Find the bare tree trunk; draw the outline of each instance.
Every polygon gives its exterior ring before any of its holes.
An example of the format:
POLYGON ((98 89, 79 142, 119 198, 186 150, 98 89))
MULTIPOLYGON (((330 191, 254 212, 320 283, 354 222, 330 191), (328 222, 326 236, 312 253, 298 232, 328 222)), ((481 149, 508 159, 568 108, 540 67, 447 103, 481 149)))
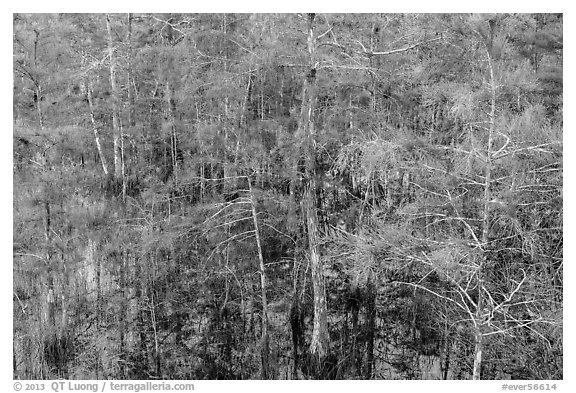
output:
POLYGON ((478 294, 475 327, 475 341, 473 375, 473 380, 481 380, 481 368, 484 342, 483 338, 483 328, 486 310, 484 304, 484 270, 487 264, 486 247, 489 241, 490 221, 490 208, 492 196, 491 190, 492 180, 492 175, 491 171, 493 160, 493 142, 495 130, 496 88, 492 55, 492 41, 494 33, 494 22, 490 20, 490 42, 485 44, 490 77, 491 106, 489 116, 489 130, 486 154, 484 190, 481 244, 484 249, 484 255, 478 270, 478 294))
POLYGON ((252 92, 254 84, 254 76, 253 72, 249 72, 245 95, 242 104, 242 108, 240 112, 239 127, 247 126, 247 118, 246 113, 248 109, 248 104, 251 100, 252 92))
POLYGON ((206 193, 206 188, 205 167, 205 163, 201 161, 199 170, 200 178, 200 200, 201 204, 204 200, 204 197, 206 193))
POLYGON ((166 83, 166 97, 168 105, 168 112, 172 134, 171 132, 171 151, 173 171, 174 178, 177 179, 178 177, 177 146, 177 138, 175 120, 175 114, 176 106, 174 98, 174 89, 172 84, 168 80, 166 83))
POLYGON ((441 355, 441 365, 442 379, 447 380, 449 375, 451 360, 451 344, 455 339, 452 337, 450 337, 450 327, 448 317, 449 308, 448 307, 448 300, 444 299, 444 320, 443 343, 443 352, 441 355))
POLYGON ((123 132, 122 123, 120 120, 120 141, 121 161, 121 165, 122 187, 122 199, 124 203, 126 200, 127 187, 126 176, 125 164, 124 149, 124 139, 123 132))
MULTIPOLYGON (((35 102, 38 115, 40 129, 44 129, 44 121, 41 103, 42 99, 42 90, 40 82, 37 78, 33 78, 33 82, 36 88, 35 94, 36 96, 35 102)), ((38 30, 34 30, 35 36, 34 42, 33 59, 34 68, 38 70, 37 54, 37 50, 39 41, 40 33, 38 30)))
POLYGON ((129 294, 127 286, 127 277, 129 266, 127 254, 126 250, 124 248, 121 253, 122 263, 120 267, 120 316, 119 336, 120 343, 119 360, 120 375, 122 379, 127 379, 127 373, 126 364, 127 360, 126 356, 127 350, 127 340, 128 336, 127 332, 128 318, 128 304, 129 300, 127 298, 129 294))
MULTIPOLYGON (((102 262, 100 256, 97 255, 96 258, 96 321, 96 333, 97 335, 101 334, 101 327, 104 325, 102 308, 102 262)), ((100 379, 100 374, 101 370, 104 377, 106 373, 102 360, 104 358, 104 354, 99 353, 95 355, 96 369, 96 379, 100 379)), ((95 251, 96 253, 96 246, 95 251)))
POLYGON ((367 327, 366 362, 364 376, 365 379, 371 379, 374 365, 374 347, 376 324, 376 289, 372 277, 368 277, 366 292, 367 290, 367 303, 366 307, 367 317, 367 327))
POLYGON ((295 233, 298 229, 299 224, 297 210, 297 204, 296 200, 297 190, 300 184, 298 173, 298 164, 300 156, 300 147, 296 142, 294 147, 293 145, 291 157, 288 157, 289 162, 288 166, 290 171, 289 188, 288 224, 288 230, 295 233))
POLYGON ((475 337, 474 359, 473 370, 473 380, 480 380, 481 378, 482 350, 483 352, 483 336, 481 330, 478 328, 476 328, 474 333, 475 337))
POLYGON ((309 62, 309 68, 303 84, 301 118, 299 132, 304 142, 306 166, 306 176, 307 184, 304 194, 303 205, 306 217, 306 222, 308 235, 309 255, 311 267, 314 298, 314 322, 310 350, 316 361, 319 373, 329 350, 329 340, 327 318, 327 308, 323 268, 319 246, 319 239, 316 191, 317 187, 316 180, 315 133, 313 113, 316 96, 316 66, 315 62, 316 38, 314 30, 315 13, 307 14, 307 22, 309 62))
POLYGON ((261 378, 265 380, 270 378, 269 369, 269 347, 268 324, 268 312, 267 297, 266 293, 267 289, 265 268, 263 256, 256 209, 255 204, 256 203, 253 192, 250 179, 248 177, 248 183, 250 192, 252 216, 255 230, 255 234, 258 251, 259 263, 259 270, 261 281, 262 313, 261 349, 261 378))
POLYGON ((161 356, 160 343, 158 335, 157 313, 157 309, 159 306, 155 300, 154 291, 149 289, 150 297, 148 306, 150 310, 151 326, 153 331, 154 337, 154 353, 155 373, 157 378, 162 378, 161 356))
POLYGON ((93 103, 92 94, 92 89, 89 83, 87 81, 85 84, 86 93, 89 106, 91 123, 92 123, 93 131, 98 152, 102 167, 105 175, 108 175, 108 170, 107 161, 102 149, 99 133, 98 127, 95 120, 93 103))
POLYGON ((112 95, 112 106, 113 128, 114 159, 114 175, 116 179, 122 179, 122 167, 121 162, 122 158, 121 145, 120 141, 121 137, 119 114, 119 99, 118 88, 116 82, 116 63, 114 53, 115 49, 113 43, 112 33, 109 14, 106 14, 107 29, 108 35, 108 47, 110 66, 110 76, 112 95))
MULTIPOLYGON (((229 98, 228 94, 224 94, 224 114, 225 120, 227 123, 229 114, 229 98)), ((228 71, 228 47, 226 46, 223 51, 223 70, 226 74, 228 71)), ((222 16, 222 33, 225 38, 228 32, 227 29, 228 21, 226 12, 222 16)))
POLYGON ((136 308, 137 306, 136 314, 137 332, 139 344, 140 362, 135 366, 138 374, 136 379, 143 379, 149 376, 150 367, 148 345, 148 337, 146 328, 150 325, 144 319, 147 294, 147 281, 148 279, 145 272, 143 272, 141 260, 135 259, 135 270, 134 274, 135 278, 135 286, 136 308))
MULTIPOLYGON (((47 248, 46 261, 48 265, 47 274, 47 289, 45 315, 45 321, 51 334, 55 332, 56 325, 55 320, 55 312, 54 308, 55 304, 54 290, 54 286, 52 272, 49 265, 52 263, 52 256, 49 250, 49 244, 51 240, 51 210, 49 201, 45 199, 44 204, 45 215, 44 220, 44 234, 47 248)), ((46 198, 48 198, 46 191, 46 198)))
POLYGON ((358 351, 358 341, 359 331, 358 326, 360 299, 360 292, 358 287, 354 287, 354 292, 350 295, 353 296, 353 300, 351 303, 351 315, 352 329, 351 340, 350 361, 352 373, 358 376, 360 375, 360 369, 358 351))
POLYGON ((132 14, 128 12, 127 17, 127 38, 126 40, 128 45, 127 62, 127 81, 128 103, 128 127, 135 127, 135 100, 134 93, 132 85, 133 81, 133 57, 131 40, 132 34, 132 14))
POLYGON ((44 120, 41 103, 42 97, 42 90, 40 85, 37 85, 35 95, 36 93, 36 104, 38 115, 40 128, 43 129, 44 127, 44 120))

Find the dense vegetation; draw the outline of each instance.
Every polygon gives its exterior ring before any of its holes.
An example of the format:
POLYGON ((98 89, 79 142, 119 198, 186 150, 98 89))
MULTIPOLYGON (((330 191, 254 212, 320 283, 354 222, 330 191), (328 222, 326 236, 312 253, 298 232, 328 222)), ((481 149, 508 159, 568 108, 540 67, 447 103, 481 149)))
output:
POLYGON ((99 14, 15 15, 14 20, 14 102, 13 164, 14 182, 14 341, 14 377, 32 379, 329 379, 562 379, 563 234, 562 223, 562 15, 525 14, 469 15, 392 15, 99 14))

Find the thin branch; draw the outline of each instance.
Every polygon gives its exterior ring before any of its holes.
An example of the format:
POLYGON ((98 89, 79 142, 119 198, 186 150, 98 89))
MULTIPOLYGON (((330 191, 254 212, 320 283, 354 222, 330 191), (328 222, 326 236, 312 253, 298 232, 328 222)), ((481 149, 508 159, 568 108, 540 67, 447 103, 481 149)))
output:
POLYGON ((506 138, 506 141, 502 147, 497 151, 493 153, 493 157, 498 156, 501 152, 505 150, 505 148, 509 145, 510 141, 510 138, 505 134, 501 132, 497 131, 498 134, 506 138))
POLYGON ((25 253, 14 253, 14 256, 28 256, 35 257, 39 259, 44 260, 45 258, 41 256, 35 254, 25 253))
POLYGON ((223 207, 222 207, 215 213, 204 221, 206 223, 216 217, 222 212, 229 207, 230 207, 236 204, 248 204, 252 202, 246 198, 239 198, 232 202, 225 203, 223 207), (245 199, 243 200, 238 200, 240 199, 245 199))
POLYGON ((441 36, 430 40, 424 41, 422 41, 417 43, 403 48, 380 52, 368 52, 366 51, 362 53, 368 57, 373 56, 381 56, 390 55, 392 54, 404 52, 415 48, 424 44, 429 43, 436 41, 442 40, 444 36, 441 36))
POLYGON ((22 311, 22 313, 26 315, 26 307, 21 300, 18 295, 14 290, 13 293, 15 297, 16 297, 18 301, 22 311))
POLYGON ((228 40, 232 42, 245 51, 257 57, 260 57, 257 54, 247 48, 243 46, 239 43, 233 39, 229 37, 227 37, 228 40))
POLYGON ((523 272, 523 277, 521 281, 517 283, 517 285, 515 289, 506 297, 504 301, 500 303, 497 307, 494 308, 494 312, 498 310, 503 306, 510 302, 515 294, 519 291, 526 279, 526 273, 523 269, 519 269, 523 272))
POLYGON ((164 24, 169 26, 174 30, 178 32, 184 36, 186 36, 186 33, 185 33, 179 29, 173 24, 168 21, 165 21, 158 18, 153 15, 151 15, 149 16, 159 22, 164 23, 164 24))
POLYGON ((223 223, 210 228, 209 230, 212 230, 220 227, 225 226, 231 225, 235 223, 247 220, 251 220, 253 218, 249 217, 244 217, 235 220, 229 221, 227 221, 223 223))
POLYGON ((332 31, 332 26, 330 26, 330 28, 325 32, 318 36, 317 39, 318 40, 324 36, 325 35, 332 31))
MULTIPOLYGON (((294 243, 296 244, 296 241, 292 237, 287 234, 283 232, 282 232, 273 226, 266 223, 263 223, 261 224, 273 230, 281 235, 282 235, 288 238, 294 243)), ((261 212, 259 213, 263 213, 265 212, 261 212)))
POLYGON ((562 142, 552 142, 548 143, 538 145, 526 147, 511 151, 509 151, 500 155, 493 154, 493 159, 495 160, 500 159, 509 155, 517 154, 517 153, 525 151, 534 151, 551 154, 553 152, 543 149, 545 147, 562 144, 562 142))

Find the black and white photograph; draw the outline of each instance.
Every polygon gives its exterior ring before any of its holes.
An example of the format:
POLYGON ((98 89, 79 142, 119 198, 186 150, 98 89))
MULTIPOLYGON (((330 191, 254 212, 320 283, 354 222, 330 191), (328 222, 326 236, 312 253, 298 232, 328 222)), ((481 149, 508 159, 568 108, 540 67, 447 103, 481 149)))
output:
POLYGON ((563 302, 563 13, 268 13, 135 13, 12 13, 12 30, 12 376, 15 389, 57 391, 52 384, 25 385, 24 381, 68 381, 64 391, 74 391, 74 381, 114 381, 106 390, 133 381, 173 384, 172 390, 193 391, 195 380, 311 380, 454 381, 467 380, 536 381, 534 390, 552 390, 564 379, 563 302))

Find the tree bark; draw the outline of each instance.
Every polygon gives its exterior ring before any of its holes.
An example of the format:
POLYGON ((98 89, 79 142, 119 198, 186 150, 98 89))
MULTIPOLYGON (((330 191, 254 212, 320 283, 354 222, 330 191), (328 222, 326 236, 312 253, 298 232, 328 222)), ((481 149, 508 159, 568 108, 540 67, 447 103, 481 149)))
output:
POLYGON ((135 270, 134 274, 136 306, 137 332, 139 348, 140 361, 136 366, 137 374, 135 379, 143 379, 149 377, 150 369, 149 353, 148 349, 149 343, 147 329, 150 325, 145 319, 145 315, 147 292, 148 280, 146 272, 143 271, 142 260, 135 259, 135 270))
POLYGON ((120 267, 120 310, 119 337, 120 341, 119 362, 120 375, 122 379, 126 379, 128 375, 126 366, 127 362, 128 336, 128 304, 129 300, 128 298, 129 292, 127 286, 127 276, 129 272, 129 266, 127 252, 124 248, 121 252, 122 263, 120 267))
POLYGON ((364 379, 371 379, 374 366, 374 347, 376 324, 376 288, 372 277, 369 276, 366 289, 367 297, 366 311, 367 315, 366 350, 366 361, 364 373, 364 379))
POLYGON ((478 326, 475 330, 475 344, 474 353, 473 376, 473 380, 481 380, 481 366, 482 362, 483 342, 483 336, 481 331, 478 326))
POLYGON ((478 270, 478 294, 475 327, 475 342, 474 357, 473 380, 481 380, 481 368, 484 342, 483 337, 483 328, 486 316, 485 313, 490 311, 484 306, 484 271, 488 264, 486 249, 489 239, 490 226, 491 222, 490 217, 490 208, 492 197, 491 189, 492 183, 492 175, 491 171, 493 162, 493 142, 495 130, 496 90, 492 53, 492 49, 494 30, 494 23, 490 20, 490 37, 489 42, 485 42, 485 46, 490 77, 490 84, 491 102, 490 107, 488 137, 486 155, 483 206, 481 243, 484 254, 478 270))
POLYGON ((41 102, 42 98, 42 90, 40 85, 37 85, 35 95, 36 93, 36 104, 38 115, 40 128, 43 129, 44 127, 44 118, 42 110, 41 102))
MULTIPOLYGON (((54 306, 55 308, 54 282, 50 265, 52 262, 52 256, 49 250, 50 249, 51 235, 52 228, 51 227, 51 213, 50 202, 46 199, 44 202, 44 210, 45 214, 44 221, 44 233, 47 251, 46 254, 46 262, 48 267, 47 272, 47 287, 45 315, 45 323, 49 330, 51 336, 56 330, 55 313, 54 306)), ((45 190, 45 197, 48 198, 48 192, 45 190)))
POLYGON ((108 35, 108 47, 110 66, 110 76, 112 95, 112 106, 113 128, 114 161, 114 175, 116 179, 122 179, 122 167, 121 163, 122 159, 121 144, 121 135, 119 113, 119 99, 118 88, 116 82, 116 63, 114 53, 115 49, 113 43, 112 33, 109 14, 106 14, 107 29, 108 35))
POLYGON ((177 135, 176 131, 175 118, 176 104, 174 98, 174 89, 172 84, 168 80, 166 83, 166 98, 168 105, 168 114, 170 123, 171 131, 171 152, 173 171, 174 178, 177 179, 178 177, 177 144, 177 135))
POLYGON ((251 184, 251 180, 248 177, 248 183, 251 201, 251 209, 255 231, 259 262, 259 270, 261 282, 262 314, 261 348, 261 378, 264 380, 270 378, 269 357, 268 316, 267 293, 266 275, 258 224, 257 215, 255 204, 255 200, 251 184))
POLYGON ((101 163, 103 170, 105 175, 108 175, 108 167, 106 158, 103 152, 100 140, 99 132, 98 127, 96 123, 94 113, 94 109, 92 95, 92 90, 90 85, 87 81, 85 84, 86 94, 88 102, 90 113, 90 117, 93 129, 94 136, 96 145, 101 163))
MULTIPOLYGON (((35 90, 36 98, 36 108, 38 113, 39 123, 40 128, 43 129, 44 127, 44 118, 41 104, 42 98, 42 94, 43 94, 40 82, 37 78, 33 78, 32 80, 35 85, 36 91, 35 90)), ((35 36, 34 42, 33 59, 34 69, 36 70, 38 69, 37 52, 40 34, 39 30, 34 30, 35 36)))
POLYGON ((128 103, 128 126, 133 128, 136 124, 135 119, 135 104, 134 91, 132 86, 133 82, 133 61, 132 44, 131 40, 132 36, 132 13, 127 13, 127 38, 126 40, 128 45, 127 60, 127 81, 128 103))
POLYGON ((316 191, 317 187, 316 180, 315 131, 313 114, 316 97, 316 37, 314 29, 315 14, 307 14, 307 30, 308 36, 309 68, 303 84, 301 116, 299 131, 300 135, 303 139, 306 165, 306 175, 307 185, 304 193, 303 204, 306 220, 308 239, 309 255, 311 267, 314 298, 314 321, 310 351, 321 368, 329 350, 329 340, 327 318, 327 309, 324 276, 319 244, 319 238, 316 191))

